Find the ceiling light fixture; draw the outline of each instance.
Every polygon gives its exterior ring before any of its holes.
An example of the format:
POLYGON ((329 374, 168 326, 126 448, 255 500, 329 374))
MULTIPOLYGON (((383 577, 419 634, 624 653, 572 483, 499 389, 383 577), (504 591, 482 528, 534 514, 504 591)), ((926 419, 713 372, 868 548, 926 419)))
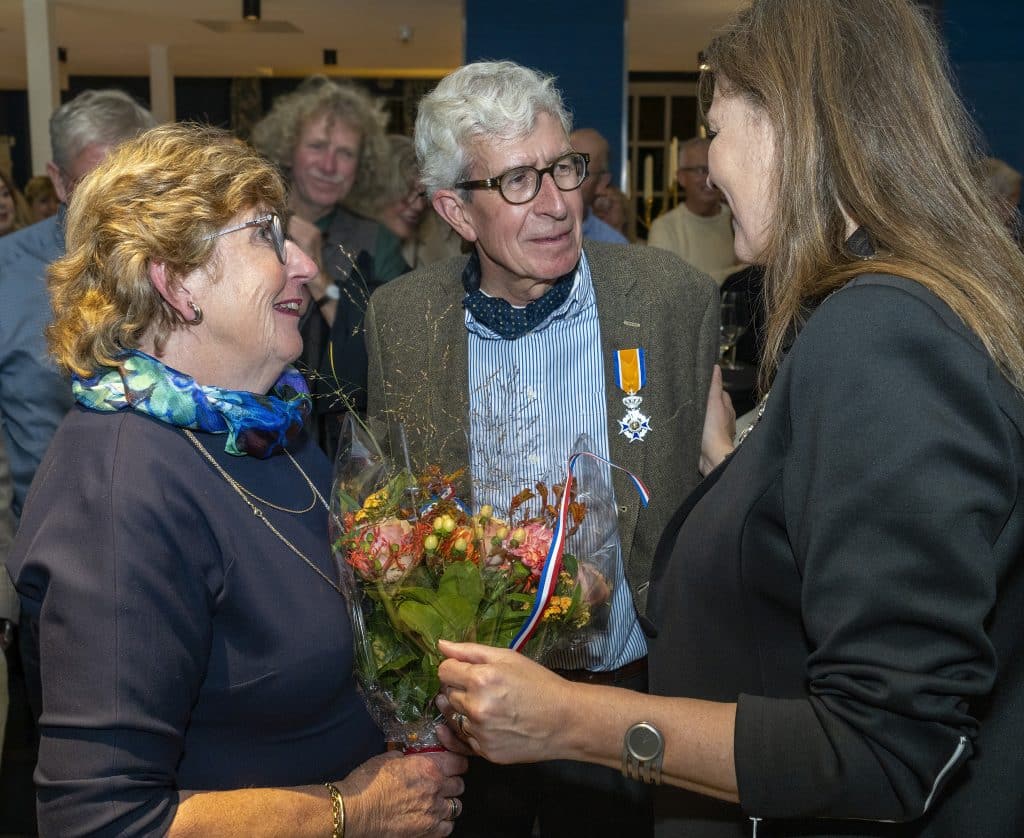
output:
POLYGON ((243 12, 243 19, 247 21, 257 22, 261 19, 260 0, 243 0, 242 6, 243 12))

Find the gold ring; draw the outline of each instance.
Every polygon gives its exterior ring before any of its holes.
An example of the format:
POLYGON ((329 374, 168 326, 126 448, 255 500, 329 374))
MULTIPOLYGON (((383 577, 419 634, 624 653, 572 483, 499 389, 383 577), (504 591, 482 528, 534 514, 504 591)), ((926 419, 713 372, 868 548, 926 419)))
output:
POLYGON ((460 737, 465 736, 464 724, 467 718, 463 713, 456 713, 452 716, 452 720, 455 724, 460 737))

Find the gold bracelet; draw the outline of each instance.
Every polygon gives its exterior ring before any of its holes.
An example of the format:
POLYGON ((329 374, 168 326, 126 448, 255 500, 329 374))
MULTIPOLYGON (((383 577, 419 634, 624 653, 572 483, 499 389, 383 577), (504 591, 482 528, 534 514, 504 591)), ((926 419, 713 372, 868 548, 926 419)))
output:
POLYGON ((332 807, 333 828, 331 838, 344 838, 345 830, 345 813, 344 800, 338 789, 333 783, 325 782, 324 785, 329 790, 332 807))

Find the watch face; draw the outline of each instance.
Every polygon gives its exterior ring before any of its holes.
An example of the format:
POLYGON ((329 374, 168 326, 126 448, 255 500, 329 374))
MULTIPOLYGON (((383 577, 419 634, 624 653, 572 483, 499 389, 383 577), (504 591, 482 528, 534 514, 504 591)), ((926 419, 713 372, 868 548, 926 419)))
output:
POLYGON ((637 760, 644 761, 651 760, 660 754, 662 747, 662 738, 659 732, 650 725, 637 725, 630 729, 628 740, 628 748, 630 752, 637 760))

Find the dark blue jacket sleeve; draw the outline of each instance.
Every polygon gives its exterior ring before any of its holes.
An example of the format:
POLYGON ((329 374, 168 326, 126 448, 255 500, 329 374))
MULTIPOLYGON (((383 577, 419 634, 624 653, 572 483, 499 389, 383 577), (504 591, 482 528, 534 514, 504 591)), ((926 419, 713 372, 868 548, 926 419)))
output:
POLYGON ((217 546, 181 470, 168 469, 159 452, 132 443, 116 419, 110 420, 116 439, 97 448, 95 440, 70 461, 47 459, 22 523, 13 559, 23 604, 38 625, 43 686, 39 761, 36 776, 40 834, 66 836, 113 836, 163 834, 173 820, 178 800, 175 771, 180 758, 190 711, 197 698, 209 654, 211 616, 223 578, 217 546))

